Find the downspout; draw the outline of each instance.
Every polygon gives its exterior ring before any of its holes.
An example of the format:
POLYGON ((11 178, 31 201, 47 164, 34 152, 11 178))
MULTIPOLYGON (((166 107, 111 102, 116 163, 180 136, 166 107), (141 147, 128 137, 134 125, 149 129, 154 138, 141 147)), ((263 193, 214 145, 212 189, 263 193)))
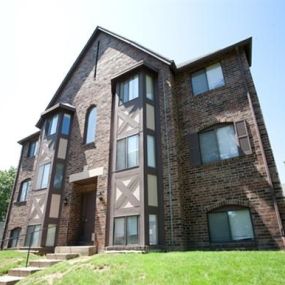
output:
POLYGON ((5 224, 2 237, 1 245, 1 249, 3 249, 4 245, 4 238, 6 235, 7 225, 9 221, 10 215, 11 210, 13 201, 14 195, 16 188, 16 187, 18 180, 20 169, 21 164, 22 162, 23 152, 24 146, 22 146, 20 157, 18 165, 16 177, 13 186, 13 190, 11 194, 10 202, 8 208, 7 214, 6 215, 5 224))
POLYGON ((247 97, 252 115, 253 120, 257 135, 258 142, 260 146, 262 158, 264 163, 267 180, 267 181, 269 185, 275 212, 279 229, 284 247, 285 247, 285 243, 284 230, 276 198, 272 180, 267 161, 261 137, 259 128, 257 122, 256 116, 251 97, 247 84, 246 78, 245 71, 242 64, 240 51, 236 47, 236 51, 239 61, 240 68, 242 75, 244 88, 246 93, 247 93, 247 97))
POLYGON ((172 190, 172 179, 170 171, 171 167, 170 166, 170 152, 168 131, 167 114, 167 101, 165 89, 165 82, 163 72, 162 74, 162 83, 163 89, 164 109, 164 113, 165 133, 166 144, 167 162, 168 179, 169 191, 169 198, 170 218, 170 231, 171 235, 170 244, 173 245, 174 243, 174 238, 173 219, 173 204, 172 199, 173 195, 172 190))

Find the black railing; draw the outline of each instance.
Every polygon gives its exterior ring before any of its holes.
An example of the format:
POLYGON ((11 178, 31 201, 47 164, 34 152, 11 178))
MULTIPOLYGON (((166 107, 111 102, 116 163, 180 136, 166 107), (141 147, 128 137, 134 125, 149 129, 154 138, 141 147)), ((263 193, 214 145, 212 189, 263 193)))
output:
POLYGON ((23 249, 27 250, 27 253, 25 267, 28 267, 29 260, 31 249, 33 245, 34 239, 34 234, 40 232, 41 232, 47 229, 56 228, 56 226, 51 226, 53 227, 46 227, 38 230, 34 230, 30 232, 27 234, 23 234, 19 235, 15 238, 16 237, 12 237, 0 240, 0 245, 1 243, 2 247, 3 250, 5 245, 7 248, 8 249, 19 249, 18 247, 14 247, 10 247, 10 242, 14 240, 17 240, 17 246, 18 246, 19 241, 24 240, 25 243, 25 241, 27 236, 31 236, 30 237, 29 243, 27 247, 24 245, 25 246, 20 249, 23 249))

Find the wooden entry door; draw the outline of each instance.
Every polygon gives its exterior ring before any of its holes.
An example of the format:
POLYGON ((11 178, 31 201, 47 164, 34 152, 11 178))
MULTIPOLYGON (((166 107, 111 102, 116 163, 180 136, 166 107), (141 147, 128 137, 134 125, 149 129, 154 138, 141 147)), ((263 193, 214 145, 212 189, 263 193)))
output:
POLYGON ((82 244, 93 244, 92 237, 93 232, 94 234, 95 224, 95 220, 96 198, 96 193, 97 192, 93 191, 92 192, 88 192, 82 193, 81 206, 81 216, 80 223, 81 221, 80 228, 80 232, 79 243, 82 244))

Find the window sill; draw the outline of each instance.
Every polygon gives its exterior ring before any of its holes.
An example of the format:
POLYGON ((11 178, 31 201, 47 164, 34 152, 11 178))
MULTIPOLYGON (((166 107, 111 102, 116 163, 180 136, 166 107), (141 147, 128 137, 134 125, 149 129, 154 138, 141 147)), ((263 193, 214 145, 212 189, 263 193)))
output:
POLYGON ((94 142, 90 142, 92 143, 82 143, 83 148, 85 149, 89 149, 96 148, 96 143, 94 142))
POLYGON ((118 173, 126 171, 131 171, 131 170, 139 168, 139 165, 136 166, 128 168, 121 169, 119 170, 115 170, 114 173, 118 173))
POLYGON ((195 97, 206 96, 212 94, 212 93, 220 90, 225 89, 226 85, 225 83, 223 86, 220 86, 216 88, 212 89, 206 91, 201 93, 195 94, 192 92, 192 96, 195 97))
POLYGON ((15 204, 14 205, 18 206, 22 206, 26 205, 27 201, 17 201, 13 203, 15 204))
POLYGON ((47 190, 49 188, 47 187, 44 188, 36 189, 31 190, 34 192, 47 190))

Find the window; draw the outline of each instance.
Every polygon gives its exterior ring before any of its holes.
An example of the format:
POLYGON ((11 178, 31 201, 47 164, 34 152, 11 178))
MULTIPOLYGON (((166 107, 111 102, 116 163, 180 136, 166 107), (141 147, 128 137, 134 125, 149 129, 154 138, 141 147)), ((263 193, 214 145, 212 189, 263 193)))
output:
POLYGON ((18 202, 23 202, 27 200, 27 196, 30 188, 31 182, 31 180, 27 180, 23 182, 22 181, 20 188, 18 199, 18 202))
POLYGON ((28 152, 27 156, 30 158, 35 156, 37 151, 37 142, 35 141, 31 142, 29 144, 28 152))
POLYGON ((117 170, 120 170, 133 167, 138 166, 138 154, 139 150, 138 141, 138 135, 134 135, 117 141, 117 149, 116 166, 117 170))
POLYGON ((138 217, 136 216, 128 216, 130 217, 125 217, 115 218, 114 221, 114 245, 121 245, 138 244, 138 217))
POLYGON ((215 161, 222 160, 238 156, 239 154, 238 146, 233 125, 228 125, 226 126, 219 127, 200 133, 199 136, 200 146, 202 162, 207 163, 215 161))
POLYGON ((154 168, 156 167, 155 150, 155 140, 154 136, 148 135, 147 136, 147 165, 150 167, 154 168))
POLYGON ((149 214, 149 244, 152 245, 156 245, 158 243, 158 239, 157 222, 157 215, 155 215, 151 214, 150 216, 149 214))
POLYGON ((36 188, 39 189, 47 188, 48 184, 50 168, 50 163, 46 163, 48 164, 41 165, 39 168, 37 180, 36 188))
POLYGON ((96 133, 96 125, 97 115, 97 111, 95 106, 93 106, 87 113, 87 117, 85 135, 85 142, 86 144, 91 143, 95 141, 96 133))
POLYGON ((39 239, 41 227, 40 225, 30 225, 32 226, 28 226, 27 231, 25 242, 25 247, 30 247, 28 246, 35 247, 39 246, 39 239))
POLYGON ((253 230, 251 220, 250 214, 248 209, 242 209, 236 210, 219 211, 208 214, 210 236, 211 242, 224 242, 235 241, 250 240, 254 238, 253 230))
POLYGON ((147 75, 146 76, 146 98, 152 100, 154 99, 154 89, 153 78, 151 76, 147 75))
POLYGON ((132 100, 138 97, 139 97, 139 79, 138 75, 135 75, 128 80, 121 83, 120 84, 120 89, 119 93, 120 100, 120 104, 122 104, 132 100))
POLYGON ((56 166, 55 174, 54 179, 54 187, 56 190, 60 190, 62 186, 63 179, 64 165, 63 163, 57 163, 56 166))
POLYGON ((192 86, 194 95, 197 95, 202 93, 225 85, 221 66, 220 63, 218 63, 205 68, 207 69, 199 70, 199 71, 192 74, 192 86))
POLYGON ((21 230, 21 228, 16 228, 12 230, 10 234, 10 238, 8 244, 8 248, 13 248, 17 247, 18 242, 21 230))
POLYGON ((58 119, 58 115, 54 115, 53 117, 47 120, 46 127, 46 134, 47 136, 55 134, 57 130, 58 119))
POLYGON ((71 116, 70 114, 64 114, 63 117, 62 125, 61 129, 61 133, 65 135, 69 135, 70 130, 71 116))

